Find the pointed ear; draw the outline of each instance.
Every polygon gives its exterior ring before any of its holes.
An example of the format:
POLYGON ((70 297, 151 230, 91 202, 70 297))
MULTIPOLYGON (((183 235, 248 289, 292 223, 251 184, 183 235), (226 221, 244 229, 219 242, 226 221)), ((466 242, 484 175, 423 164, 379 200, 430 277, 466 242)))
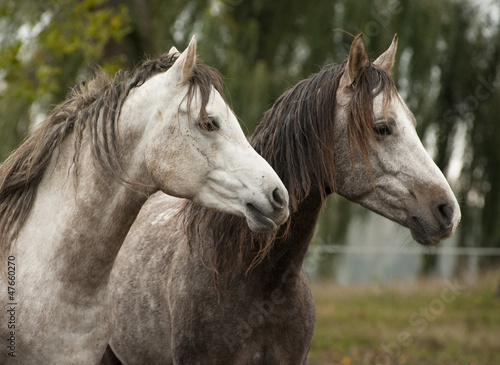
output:
POLYGON ((179 57, 175 62, 171 69, 173 73, 177 75, 179 83, 185 83, 189 81, 192 76, 195 63, 196 59, 196 51, 197 45, 196 36, 193 36, 187 48, 179 57))
POLYGON ((168 54, 180 53, 176 48, 174 45, 169 51, 168 54))
POLYGON ((389 73, 390 73, 393 67, 397 48, 398 38, 397 34, 395 34, 391 44, 389 48, 381 55, 375 60, 373 64, 383 70, 389 73))
POLYGON ((346 66, 345 71, 340 82, 340 86, 343 87, 351 86, 351 85, 359 74, 370 62, 369 57, 363 44, 363 34, 358 34, 352 43, 349 54, 346 66))

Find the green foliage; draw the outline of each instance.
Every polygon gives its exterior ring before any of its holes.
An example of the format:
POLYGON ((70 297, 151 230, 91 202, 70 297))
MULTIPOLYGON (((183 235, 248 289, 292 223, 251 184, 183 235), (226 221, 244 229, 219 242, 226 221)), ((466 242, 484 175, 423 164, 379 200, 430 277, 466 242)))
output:
POLYGON ((65 0, 41 2, 10 0, 2 4, 0 10, 0 26, 3 34, 9 34, 2 39, 0 51, 0 73, 3 83, 0 92, 0 156, 4 156, 14 148, 33 122, 33 114, 47 111, 51 105, 60 102, 76 82, 79 75, 86 72, 99 61, 111 65, 124 65, 124 57, 105 57, 106 47, 112 42, 120 42, 130 31, 128 8, 124 5, 112 8, 106 0, 93 0, 77 1, 65 0))

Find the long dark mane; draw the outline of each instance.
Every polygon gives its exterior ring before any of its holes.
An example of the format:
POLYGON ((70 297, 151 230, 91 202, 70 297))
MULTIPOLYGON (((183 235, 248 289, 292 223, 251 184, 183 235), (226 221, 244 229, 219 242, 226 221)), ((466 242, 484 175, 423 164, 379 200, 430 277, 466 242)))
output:
MULTIPOLYGON (((94 79, 76 86, 66 101, 57 106, 46 119, 6 160, 0 167, 0 267, 4 267, 6 254, 10 249, 29 213, 34 202, 38 186, 55 150, 70 134, 74 133, 74 162, 75 182, 78 178, 78 163, 82 139, 84 132, 90 133, 94 160, 102 172, 108 174, 121 183, 133 187, 135 183, 128 180, 119 161, 119 148, 117 144, 117 124, 122 106, 130 92, 143 84, 154 75, 167 71, 174 63, 180 53, 164 54, 157 59, 144 61, 135 72, 119 72, 114 78, 100 71, 94 79)), ((198 89, 200 91, 201 99, 200 117, 206 117, 205 109, 213 86, 224 98, 222 78, 218 72, 197 59, 194 67, 187 97, 188 108, 198 89)))
MULTIPOLYGON (((298 83, 277 99, 272 108, 267 111, 250 140, 255 150, 263 156, 276 171, 289 192, 291 212, 296 212, 300 204, 309 194, 313 188, 317 188, 323 201, 327 195, 335 191, 334 140, 334 126, 337 102, 336 98, 340 80, 345 70, 346 62, 339 66, 326 68, 321 71, 298 83)), ((190 244, 198 243, 203 257, 209 257, 210 265, 216 277, 226 279, 228 273, 237 272, 241 273, 241 264, 246 265, 245 271, 251 270, 261 263, 271 250, 276 239, 287 234, 289 224, 275 233, 265 234, 251 232, 244 219, 201 207, 188 201, 183 209, 184 224, 190 244)), ((386 107, 397 91, 392 76, 372 64, 368 64, 354 81, 353 94, 347 107, 347 133, 351 149, 360 152, 369 171, 368 157, 371 141, 374 137, 373 127, 374 123, 373 100, 376 95, 383 93, 386 107)))

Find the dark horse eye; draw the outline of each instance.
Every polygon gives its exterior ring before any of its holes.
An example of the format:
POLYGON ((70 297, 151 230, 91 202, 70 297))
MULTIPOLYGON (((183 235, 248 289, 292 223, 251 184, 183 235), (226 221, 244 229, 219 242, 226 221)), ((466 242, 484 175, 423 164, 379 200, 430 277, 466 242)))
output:
POLYGON ((220 126, 217 120, 213 117, 208 117, 208 118, 201 122, 200 123, 201 128, 206 131, 211 132, 215 132, 220 130, 220 126))
POLYGON ((375 124, 374 131, 376 135, 376 136, 381 137, 391 135, 392 133, 390 126, 386 123, 380 123, 376 125, 375 124))

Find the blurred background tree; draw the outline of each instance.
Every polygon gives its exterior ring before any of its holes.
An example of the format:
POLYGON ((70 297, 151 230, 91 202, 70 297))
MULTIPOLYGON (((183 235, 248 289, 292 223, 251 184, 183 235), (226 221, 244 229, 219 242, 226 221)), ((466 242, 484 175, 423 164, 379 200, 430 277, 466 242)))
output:
MULTIPOLYGON (((463 218, 457 241, 459 246, 500 247, 500 188, 500 149, 496 137, 500 135, 500 33, 499 22, 500 4, 494 1, 450 0, 435 1, 385 0, 320 0, 312 2, 299 1, 187 0, 3 0, 0 4, 0 162, 12 151, 31 127, 42 119, 53 106, 65 98, 70 89, 99 65, 111 74, 121 67, 132 67, 148 56, 156 56, 175 45, 182 51, 193 33, 198 35, 199 45, 198 53, 205 62, 219 69, 225 78, 230 102, 249 134, 253 130, 263 113, 285 89, 326 65, 341 62, 347 55, 353 34, 364 33, 365 45, 373 58, 386 50, 395 32, 399 35, 398 61, 394 74, 400 92, 418 120, 418 132, 435 161, 446 173, 461 203, 463 218)), ((323 242, 343 242, 351 217, 364 211, 340 198, 335 198, 321 217, 317 237, 323 242)), ((436 255, 423 257, 422 274, 431 275, 436 267, 436 255)), ((496 260, 486 256, 480 263, 485 267, 494 265, 496 260)), ((459 272, 464 265, 463 258, 456 267, 459 272)))

